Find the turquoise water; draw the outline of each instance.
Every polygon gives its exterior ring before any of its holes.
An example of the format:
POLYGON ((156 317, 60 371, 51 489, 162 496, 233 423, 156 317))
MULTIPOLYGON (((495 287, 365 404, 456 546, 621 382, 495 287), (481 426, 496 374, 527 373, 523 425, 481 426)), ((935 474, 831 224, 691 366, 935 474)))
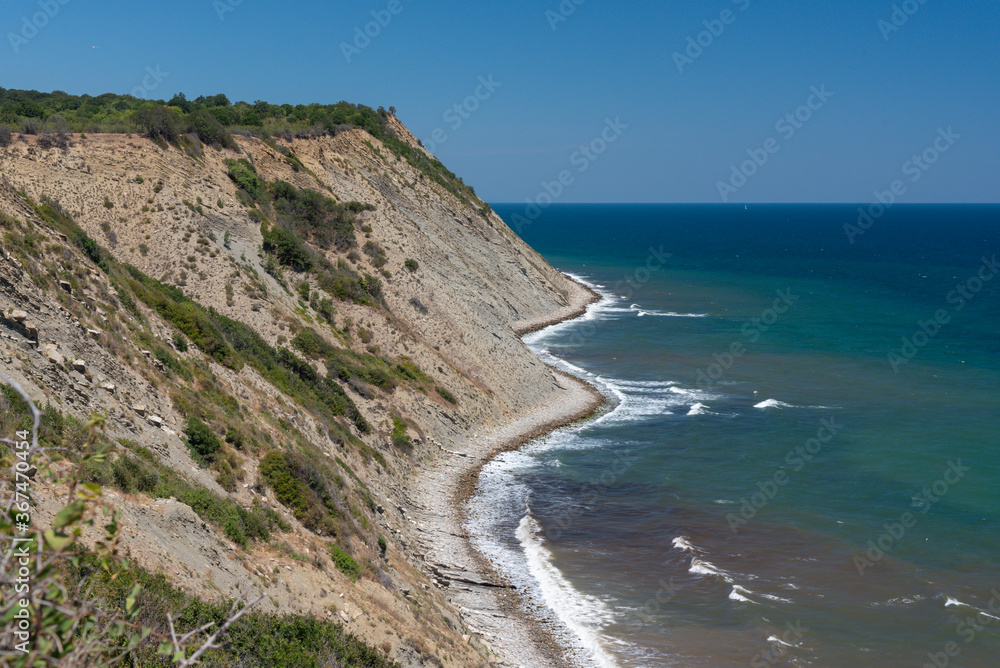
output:
MULTIPOLYGON (((1000 296, 1000 206, 896 206, 850 241, 844 228, 859 217, 855 206, 751 206, 569 205, 552 207, 518 233, 554 265, 595 285, 605 298, 584 317, 527 338, 548 361, 589 379, 615 400, 614 409, 584 426, 560 432, 487 466, 472 510, 480 547, 508 568, 589 664, 630 666, 1000 666, 1000 296)), ((524 207, 497 205, 494 209, 510 223, 524 207)))

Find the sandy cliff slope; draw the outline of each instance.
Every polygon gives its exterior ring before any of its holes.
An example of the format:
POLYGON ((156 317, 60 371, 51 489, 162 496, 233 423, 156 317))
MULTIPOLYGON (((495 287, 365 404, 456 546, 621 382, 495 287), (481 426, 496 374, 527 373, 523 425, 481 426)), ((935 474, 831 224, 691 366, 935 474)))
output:
MULTIPOLYGON (((579 309, 589 297, 526 246, 478 198, 460 198, 359 129, 329 137, 272 142, 239 136, 239 151, 161 146, 135 135, 75 135, 67 149, 41 147, 31 136, 0 150, 0 198, 4 239, 0 269, 0 369, 23 385, 39 403, 82 420, 97 412, 108 416, 106 435, 130 453, 152 451, 157 467, 235 504, 273 508, 292 529, 241 547, 182 501, 124 489, 109 490, 123 514, 127 549, 137 563, 206 598, 232 597, 245 587, 264 591, 267 610, 302 611, 335 619, 404 665, 483 665, 498 658, 488 638, 475 634, 451 600, 455 583, 433 572, 404 503, 407 481, 473 433, 503 425, 557 399, 566 386, 520 342, 516 329, 579 309), (367 205, 352 222, 354 242, 310 251, 347 275, 378 278, 384 304, 340 300, 325 293, 316 274, 279 268, 263 249, 262 225, 275 220, 274 204, 267 197, 253 203, 231 176, 234 159, 245 159, 264 183, 283 181, 337 201, 367 205), (181 289, 205 318, 243 323, 272 351, 287 348, 313 370, 297 370, 321 385, 327 373, 358 414, 317 410, 281 384, 225 330, 231 358, 199 348, 176 311, 168 314, 137 288, 139 276, 181 289), (315 473, 308 483, 328 491, 327 526, 277 501, 259 464, 272 453, 293 453, 315 473), (227 463, 199 461, 184 442, 184 426, 192 415, 200 416, 218 436, 247 435, 223 446, 227 463), (329 554, 334 543, 354 557, 362 574, 355 579, 337 569, 329 554), (308 328, 324 342, 327 359, 292 344, 308 328), (76 229, 98 243, 103 266, 96 265, 76 229), (317 306, 329 297, 333 310, 317 306)), ((42 514, 55 510, 54 487, 47 488, 42 514)))

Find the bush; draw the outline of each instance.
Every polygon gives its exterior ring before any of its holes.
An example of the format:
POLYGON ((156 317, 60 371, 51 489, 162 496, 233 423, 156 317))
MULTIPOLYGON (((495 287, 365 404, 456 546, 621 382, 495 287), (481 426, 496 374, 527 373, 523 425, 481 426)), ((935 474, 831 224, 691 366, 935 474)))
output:
POLYGON ((12 133, 11 128, 5 125, 0 125, 0 148, 8 147, 12 142, 12 133))
POLYGON ((297 272, 309 271, 314 264, 308 249, 303 243, 292 231, 276 225, 269 228, 263 223, 261 229, 264 242, 264 251, 273 253, 279 263, 297 272))
POLYGON ((199 109, 188 116, 189 128, 203 143, 213 146, 235 149, 236 145, 229 133, 215 116, 205 109, 199 109))
POLYGON ((412 446, 410 437, 406 433, 406 424, 399 418, 393 416, 393 428, 391 436, 392 442, 394 446, 405 451, 411 450, 412 446))
POLYGON ((352 580, 356 580, 360 574, 361 570, 355 559, 349 554, 337 545, 331 546, 331 556, 336 567, 343 573, 349 576, 352 580))
POLYGON ((435 388, 438 394, 444 399, 450 403, 457 405, 458 401, 448 390, 439 386, 435 388))
POLYGON ((154 140, 160 140, 175 144, 179 139, 182 125, 181 120, 175 113, 165 106, 157 104, 145 107, 135 112, 132 118, 133 122, 143 135, 154 140))
POLYGON ((231 159, 227 159, 223 162, 229 169, 229 176, 240 189, 245 192, 255 201, 263 201, 267 194, 267 187, 265 183, 257 174, 255 169, 249 161, 243 158, 237 160, 231 159))
POLYGON ((342 516, 333 482, 336 478, 324 463, 312 460, 299 453, 270 452, 261 462, 257 469, 273 491, 277 500, 291 510, 306 527, 318 533, 333 535, 339 533, 338 518, 342 516))
POLYGON ((386 254, 383 248, 378 243, 369 240, 363 245, 363 250, 371 259, 372 264, 377 268, 383 267, 387 262, 386 254))
POLYGON ((188 447, 200 458, 204 460, 209 460, 215 456, 222 448, 222 443, 219 439, 206 424, 196 417, 193 416, 189 418, 184 432, 186 437, 188 447))
POLYGON ((411 272, 415 272, 418 269, 419 265, 417 261, 413 259, 407 259, 404 263, 404 267, 411 272))

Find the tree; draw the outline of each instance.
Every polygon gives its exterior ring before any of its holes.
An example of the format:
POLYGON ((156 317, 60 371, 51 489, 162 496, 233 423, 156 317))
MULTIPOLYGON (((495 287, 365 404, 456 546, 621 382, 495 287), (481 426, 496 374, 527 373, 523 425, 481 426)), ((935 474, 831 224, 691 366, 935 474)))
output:
POLYGON ((188 118, 190 130, 196 134, 202 142, 210 145, 231 148, 235 147, 232 137, 217 118, 207 110, 202 108, 195 111, 188 118))
POLYGON ((169 106, 173 106, 181 108, 184 113, 190 113, 193 107, 192 103, 186 99, 186 95, 183 93, 178 93, 166 104, 169 106))
POLYGON ((175 144, 180 134, 181 122, 177 115, 165 106, 157 104, 144 107, 133 113, 133 121, 143 135, 155 140, 159 139, 175 144))

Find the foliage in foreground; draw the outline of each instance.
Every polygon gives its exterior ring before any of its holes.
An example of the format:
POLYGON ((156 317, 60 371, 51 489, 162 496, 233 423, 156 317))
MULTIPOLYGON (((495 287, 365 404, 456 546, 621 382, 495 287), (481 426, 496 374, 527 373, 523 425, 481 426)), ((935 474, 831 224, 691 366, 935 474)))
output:
POLYGON ((104 420, 97 415, 87 426, 88 437, 76 466, 64 479, 55 480, 38 432, 41 414, 18 387, 2 375, 3 421, 17 427, 15 439, 0 442, 0 456, 11 468, 6 492, 0 517, 0 588, 20 595, 0 598, 0 664, 14 668, 33 666, 108 667, 127 658, 132 666, 255 666, 281 668, 347 665, 376 668, 398 665, 333 623, 300 615, 271 615, 252 610, 256 602, 208 603, 189 596, 171 586, 163 576, 146 572, 119 555, 118 513, 104 497, 100 484, 83 482, 83 471, 110 461, 113 448, 100 434, 104 420), (48 528, 38 525, 29 499, 34 480, 47 479, 66 489, 66 504, 48 528), (80 539, 84 529, 105 522, 102 538, 89 545, 80 539), (19 587, 29 580, 32 587, 19 587), (30 472, 32 463, 40 470, 30 472))

